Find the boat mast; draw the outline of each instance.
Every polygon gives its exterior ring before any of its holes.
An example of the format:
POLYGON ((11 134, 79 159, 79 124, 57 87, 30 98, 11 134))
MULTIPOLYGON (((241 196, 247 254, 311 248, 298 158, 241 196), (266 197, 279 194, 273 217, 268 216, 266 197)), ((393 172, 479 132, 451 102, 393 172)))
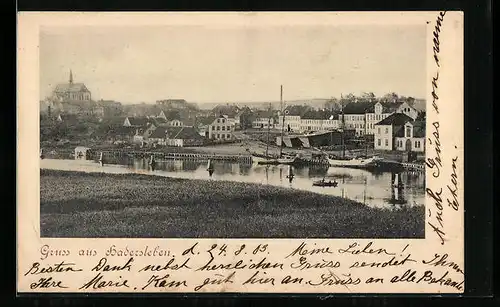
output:
POLYGON ((345 148, 344 133, 345 125, 344 116, 344 112, 343 107, 344 109, 344 103, 343 96, 341 93, 341 104, 340 102, 341 110, 341 121, 342 127, 341 132, 342 150, 342 158, 346 157, 345 156, 345 148))
POLYGON ((285 120, 285 116, 283 102, 283 87, 281 84, 280 89, 280 100, 282 119, 282 127, 281 134, 280 153, 280 158, 282 157, 283 143, 283 139, 285 120))
POLYGON ((269 143, 270 126, 271 112, 271 102, 269 105, 268 118, 268 129, 267 134, 266 151, 266 158, 268 157, 269 143))

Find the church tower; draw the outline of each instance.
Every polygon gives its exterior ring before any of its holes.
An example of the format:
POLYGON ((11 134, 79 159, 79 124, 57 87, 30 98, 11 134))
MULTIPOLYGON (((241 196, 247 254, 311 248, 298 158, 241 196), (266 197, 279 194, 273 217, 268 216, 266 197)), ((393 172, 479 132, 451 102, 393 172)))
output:
POLYGON ((71 84, 73 84, 73 78, 72 71, 70 68, 69 82, 71 84))

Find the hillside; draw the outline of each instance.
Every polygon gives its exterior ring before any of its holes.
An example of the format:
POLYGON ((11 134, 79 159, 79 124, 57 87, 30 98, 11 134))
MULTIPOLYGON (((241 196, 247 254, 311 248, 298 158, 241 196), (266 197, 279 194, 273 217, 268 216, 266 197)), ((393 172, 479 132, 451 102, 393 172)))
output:
MULTIPOLYGON (((315 108, 324 107, 325 102, 329 99, 317 98, 312 99, 294 100, 284 100, 285 105, 301 105, 306 104, 315 108)), ((242 107, 247 106, 251 108, 255 108, 264 109, 269 107, 269 103, 271 103, 273 109, 280 109, 280 101, 275 101, 269 102, 232 102, 231 104, 238 105, 236 106, 242 107)), ((229 102, 207 102, 205 103, 197 103, 200 109, 212 109, 218 105, 225 105, 229 102)))

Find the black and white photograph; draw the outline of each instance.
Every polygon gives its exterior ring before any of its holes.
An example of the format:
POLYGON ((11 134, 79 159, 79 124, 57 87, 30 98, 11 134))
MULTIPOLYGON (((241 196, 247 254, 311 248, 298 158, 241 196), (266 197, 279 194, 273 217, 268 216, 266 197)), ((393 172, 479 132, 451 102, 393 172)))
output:
POLYGON ((282 24, 262 26, 249 22, 242 25, 111 25, 43 26, 39 33, 39 79, 40 234, 42 238, 385 238, 425 239, 426 197, 425 158, 430 139, 426 135, 426 107, 429 83, 427 76, 428 31, 425 24, 282 24))

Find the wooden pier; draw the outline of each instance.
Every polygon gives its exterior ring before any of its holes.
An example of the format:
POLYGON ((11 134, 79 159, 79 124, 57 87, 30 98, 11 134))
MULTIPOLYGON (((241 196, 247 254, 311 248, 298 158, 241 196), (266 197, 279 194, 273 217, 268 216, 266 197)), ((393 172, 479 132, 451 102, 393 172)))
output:
POLYGON ((401 166, 405 169, 411 171, 415 171, 424 172, 425 170, 425 164, 409 163, 401 163, 401 166))
POLYGON ((425 164, 421 163, 406 163, 388 160, 378 161, 379 166, 386 167, 393 169, 393 168, 398 170, 414 172, 425 172, 425 164))
POLYGON ((249 155, 226 155, 214 154, 192 153, 168 153, 164 152, 142 151, 134 151, 112 150, 92 150, 91 159, 97 159, 101 152, 105 158, 149 158, 153 156, 155 160, 159 161, 166 160, 181 160, 202 161, 206 161, 210 160, 215 161, 221 161, 251 164, 253 158, 249 155))

